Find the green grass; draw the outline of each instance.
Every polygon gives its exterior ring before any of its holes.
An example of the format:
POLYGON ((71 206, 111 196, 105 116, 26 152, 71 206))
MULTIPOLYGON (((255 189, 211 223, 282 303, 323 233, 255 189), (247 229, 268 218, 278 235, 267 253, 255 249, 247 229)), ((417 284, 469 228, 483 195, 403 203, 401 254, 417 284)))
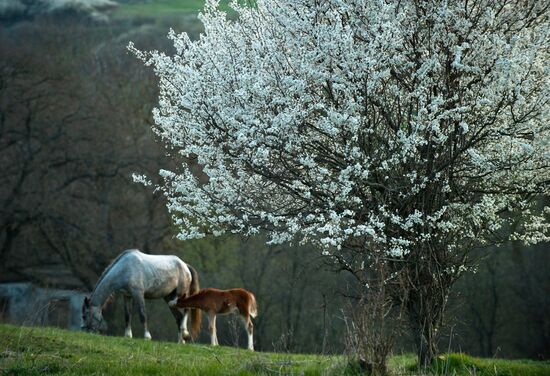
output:
POLYGON ((473 375, 480 376, 537 376, 546 376, 550 375, 550 361, 546 361, 542 362, 529 360, 515 360, 495 359, 477 358, 462 354, 452 354, 448 355, 441 355, 436 359, 434 368, 441 374, 473 375))
POLYGON ((216 375, 288 374, 319 375, 325 370, 334 369, 338 375, 339 365, 345 367, 343 357, 311 355, 262 353, 229 347, 213 347, 205 345, 191 344, 184 345, 173 343, 96 335, 51 328, 19 327, 8 325, 0 325, 0 375, 33 375, 48 374, 71 375, 93 374, 126 375, 216 375))
MULTIPOLYGON (((0 324, 0 375, 39 375, 46 374, 69 375, 224 375, 353 375, 355 367, 349 366, 347 357, 278 353, 262 353, 229 347, 214 347, 197 344, 182 344, 96 335, 51 328, 21 327, 0 324)), ((539 362, 524 360, 481 359, 459 354, 438 356, 433 370, 416 370, 416 358, 412 355, 392 356, 388 365, 393 375, 412 375, 419 374, 495 376, 537 376, 550 375, 550 362, 539 362)))
MULTIPOLYGON (((119 18, 127 18, 139 16, 152 17, 177 16, 187 14, 196 14, 204 8, 204 0, 155 0, 147 2, 131 4, 121 4, 118 8, 114 10, 113 15, 119 18)), ((224 10, 228 10, 228 0, 220 2, 220 9, 224 10)))

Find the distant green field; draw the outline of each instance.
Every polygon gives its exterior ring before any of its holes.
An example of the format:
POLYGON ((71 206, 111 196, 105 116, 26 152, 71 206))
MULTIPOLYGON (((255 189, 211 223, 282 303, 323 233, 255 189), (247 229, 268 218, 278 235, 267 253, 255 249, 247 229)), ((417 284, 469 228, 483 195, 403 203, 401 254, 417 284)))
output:
MULTIPOLYGON (((0 375, 41 375, 46 374, 69 375, 280 375, 354 375, 355 371, 345 356, 333 356, 256 352, 230 347, 213 347, 200 344, 181 344, 95 335, 50 328, 35 328, 0 325, 0 375)), ((416 371, 415 358, 411 355, 394 356, 388 364, 393 375, 408 375, 423 374, 495 376, 541 376, 550 375, 550 362, 539 362, 524 360, 500 360, 476 358, 458 354, 440 356, 433 369, 416 371)))
MULTIPOLYGON (((132 4, 122 4, 112 13, 116 17, 124 18, 137 16, 160 17, 171 15, 192 14, 196 14, 203 9, 204 4, 204 0, 153 0, 147 2, 132 4)), ((228 10, 228 0, 220 2, 220 8, 224 10, 228 10)))

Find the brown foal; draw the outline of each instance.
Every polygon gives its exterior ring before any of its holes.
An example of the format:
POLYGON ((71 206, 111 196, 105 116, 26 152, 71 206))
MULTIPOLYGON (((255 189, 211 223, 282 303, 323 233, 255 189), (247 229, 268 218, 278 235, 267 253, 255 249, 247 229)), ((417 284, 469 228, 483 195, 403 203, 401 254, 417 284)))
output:
POLYGON ((170 307, 182 309, 187 308, 197 308, 203 310, 208 314, 209 322, 209 328, 211 336, 211 344, 214 346, 218 345, 216 330, 216 315, 221 314, 239 313, 245 324, 248 335, 248 349, 253 350, 253 324, 251 318, 257 317, 257 306, 255 296, 250 292, 241 288, 237 288, 226 290, 222 290, 211 288, 206 288, 193 295, 186 298, 182 297, 173 300, 168 303, 170 307))

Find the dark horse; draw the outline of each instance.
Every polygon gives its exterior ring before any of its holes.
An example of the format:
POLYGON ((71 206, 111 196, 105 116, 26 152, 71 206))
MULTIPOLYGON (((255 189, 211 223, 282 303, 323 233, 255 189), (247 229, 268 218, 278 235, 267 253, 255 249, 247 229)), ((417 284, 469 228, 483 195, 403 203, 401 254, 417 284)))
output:
MULTIPOLYGON (((124 297, 126 329, 125 336, 132 337, 131 320, 132 302, 137 303, 140 319, 144 326, 144 338, 151 339, 151 335, 148 329, 144 299, 154 299, 163 298, 167 302, 176 298, 189 296, 196 293, 200 290, 198 275, 195 269, 185 263, 176 256, 168 255, 153 255, 145 254, 137 250, 127 250, 120 254, 103 272, 89 298, 85 298, 82 308, 83 320, 82 330, 93 331, 105 330, 106 326, 102 314, 102 310, 108 298, 115 292, 120 292, 124 297)), ((190 337, 187 328, 187 321, 189 309, 182 312, 175 308, 170 307, 178 327, 178 342, 183 343, 190 337)), ((201 316, 201 311, 193 308, 191 317, 192 323, 192 337, 196 336, 200 330, 201 316)))

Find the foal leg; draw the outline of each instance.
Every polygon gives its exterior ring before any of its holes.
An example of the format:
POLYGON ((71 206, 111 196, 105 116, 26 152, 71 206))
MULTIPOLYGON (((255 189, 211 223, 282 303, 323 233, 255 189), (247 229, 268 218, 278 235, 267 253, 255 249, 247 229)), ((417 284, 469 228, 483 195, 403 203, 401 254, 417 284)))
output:
MULTIPOLYGON (((170 310, 176 321, 178 329, 178 343, 185 343, 185 334, 189 335, 188 334, 187 329, 187 320, 186 315, 182 314, 179 309, 170 307, 170 310)), ((163 298, 167 303, 176 298, 178 296, 174 293, 163 298)))
POLYGON ((150 333, 148 329, 146 312, 144 296, 140 293, 134 293, 133 296, 134 301, 136 301, 138 306, 140 319, 144 327, 144 338, 149 340, 152 338, 150 333))
POLYGON ((216 313, 213 311, 208 311, 209 327, 211 338, 211 345, 214 346, 218 346, 218 343, 216 329, 216 313))
POLYGON ((247 316, 242 316, 248 336, 248 349, 252 351, 254 351, 253 342, 253 324, 251 319, 249 315, 245 315, 247 316))
POLYGON ((133 338, 132 337, 131 321, 132 307, 133 303, 131 297, 125 295, 124 298, 125 321, 126 325, 125 330, 125 337, 133 338))

